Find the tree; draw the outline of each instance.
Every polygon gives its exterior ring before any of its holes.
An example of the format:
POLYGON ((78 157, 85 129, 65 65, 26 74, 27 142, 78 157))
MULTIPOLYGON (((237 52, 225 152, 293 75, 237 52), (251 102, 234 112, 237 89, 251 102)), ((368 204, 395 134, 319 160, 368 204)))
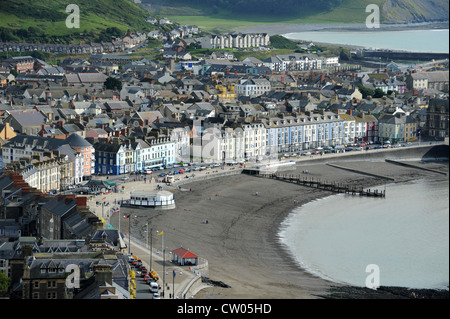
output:
POLYGON ((120 91, 122 88, 122 83, 121 81, 117 79, 112 77, 108 77, 105 82, 104 85, 106 89, 116 90, 120 91))
POLYGON ((374 91, 368 88, 367 88, 361 84, 360 85, 359 83, 358 88, 361 93, 363 98, 365 99, 369 96, 374 96, 374 91))
POLYGON ((2 296, 7 292, 9 288, 10 280, 3 272, 3 271, 0 270, 0 296, 2 296))
POLYGON ((380 98, 384 96, 385 94, 383 90, 379 88, 376 88, 374 92, 374 93, 373 97, 376 98, 380 98))

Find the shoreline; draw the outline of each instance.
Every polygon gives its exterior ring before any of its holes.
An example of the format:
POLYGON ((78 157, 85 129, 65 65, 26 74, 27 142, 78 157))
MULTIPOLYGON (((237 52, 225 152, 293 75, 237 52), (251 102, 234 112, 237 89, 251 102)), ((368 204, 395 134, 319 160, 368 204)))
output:
MULTIPOLYGON (((256 33, 265 32, 270 36, 277 35, 285 37, 290 40, 299 43, 311 41, 317 44, 332 47, 341 47, 355 49, 364 49, 368 46, 353 44, 333 43, 314 40, 305 40, 292 38, 288 35, 303 33, 301 32, 318 32, 316 33, 327 32, 386 32, 420 30, 449 30, 449 21, 444 22, 405 23, 391 24, 380 24, 380 28, 372 29, 368 29, 365 24, 280 24, 274 24, 248 27, 236 30, 236 32, 249 33, 256 33)), ((400 52, 416 52, 413 50, 408 50, 394 49, 391 51, 400 52)), ((445 52, 430 52, 433 53, 447 53, 445 52)), ((387 50, 391 48, 383 48, 387 50)), ((423 51, 416 51, 420 53, 423 51)))
POLYGON ((379 29, 368 29, 365 24, 361 23, 332 23, 328 24, 324 23, 286 24, 272 24, 251 26, 235 30, 235 32, 250 33, 259 33, 263 32, 268 34, 269 36, 276 35, 282 35, 287 33, 302 32, 309 32, 316 31, 314 32, 329 31, 365 31, 369 30, 380 31, 391 31, 414 30, 449 29, 449 21, 435 22, 411 23, 400 23, 396 24, 390 23, 387 24, 381 23, 379 29))
MULTIPOLYGON (((232 288, 204 286, 195 295, 195 299, 262 298, 301 299, 332 298, 347 291, 347 298, 353 298, 348 292, 360 289, 352 286, 352 290, 345 286, 328 281, 313 275, 302 269, 289 250, 279 239, 279 234, 282 223, 294 209, 313 200, 329 196, 332 192, 320 191, 300 186, 246 175, 236 175, 228 177, 215 178, 199 182, 194 181, 182 187, 192 187, 192 192, 175 192, 177 208, 167 212, 154 211, 139 217, 140 223, 148 222, 167 233, 166 241, 171 250, 181 246, 208 260, 209 266, 208 277, 214 281, 222 282, 232 288), (210 222, 206 225, 202 223, 205 218, 210 222), (260 196, 255 196, 255 191, 259 192, 260 196)), ((383 180, 354 173, 345 172, 318 162, 297 162, 297 174, 307 167, 311 177, 336 181, 343 183, 354 183, 369 187, 384 184, 383 180)), ((348 160, 337 158, 332 161, 348 165, 357 166, 361 169, 388 172, 396 178, 396 182, 403 182, 434 175, 430 172, 420 171, 416 169, 396 166, 383 162, 373 162, 348 160)), ((448 165, 428 163, 435 166, 448 172, 448 165)), ((138 230, 136 226, 135 236, 138 230)), ((359 298, 355 292, 355 298, 359 298)))

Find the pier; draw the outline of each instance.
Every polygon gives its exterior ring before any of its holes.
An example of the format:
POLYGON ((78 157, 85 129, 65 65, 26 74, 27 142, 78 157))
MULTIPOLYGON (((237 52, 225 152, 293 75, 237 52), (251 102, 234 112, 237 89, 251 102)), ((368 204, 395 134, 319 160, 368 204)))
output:
POLYGON ((322 190, 329 191, 336 193, 341 193, 348 194, 356 196, 361 196, 381 198, 385 198, 386 193, 385 190, 381 191, 376 189, 373 190, 369 189, 366 190, 362 187, 357 187, 335 182, 329 181, 321 181, 312 177, 302 176, 274 174, 258 174, 255 170, 251 171, 247 170, 242 172, 260 177, 268 178, 299 185, 322 190))

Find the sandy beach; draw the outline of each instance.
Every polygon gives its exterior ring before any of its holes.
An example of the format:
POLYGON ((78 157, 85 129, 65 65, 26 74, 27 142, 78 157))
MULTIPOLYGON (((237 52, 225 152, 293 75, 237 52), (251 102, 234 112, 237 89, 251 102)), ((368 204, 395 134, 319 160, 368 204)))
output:
MULTIPOLYGON (((166 245, 170 250, 183 247, 209 261, 208 277, 213 280, 225 283, 229 288, 206 286, 196 294, 194 298, 212 298, 216 299, 245 298, 270 299, 274 298, 293 299, 305 299, 320 298, 328 293, 329 289, 336 284, 314 276, 301 269, 278 239, 280 224, 294 208, 313 200, 331 195, 330 192, 244 174, 210 179, 182 185, 184 191, 174 190, 177 209, 167 210, 158 210, 122 208, 124 214, 128 210, 138 216, 131 232, 143 241, 146 235, 142 231, 142 225, 148 222, 155 229, 164 231, 166 245)), ((351 158, 336 158, 329 161, 334 164, 374 174, 380 174, 394 178, 396 183, 423 178, 436 178, 448 180, 448 176, 418 169, 394 165, 378 159, 373 161, 351 158)), ((307 169, 311 178, 368 187, 384 184, 385 180, 311 161, 297 162, 296 170, 288 173, 300 175, 307 169)), ((448 173, 448 162, 432 162, 425 164, 417 164, 448 173)))

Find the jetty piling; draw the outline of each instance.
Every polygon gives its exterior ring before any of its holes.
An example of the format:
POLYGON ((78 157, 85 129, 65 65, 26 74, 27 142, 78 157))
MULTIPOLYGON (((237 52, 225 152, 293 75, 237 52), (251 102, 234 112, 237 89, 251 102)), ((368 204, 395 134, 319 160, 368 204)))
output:
POLYGON ((369 197, 384 198, 386 195, 386 191, 373 190, 369 189, 366 190, 362 187, 357 187, 334 182, 330 181, 321 181, 312 177, 297 176, 291 175, 264 174, 263 174, 252 174, 259 177, 275 179, 281 181, 292 183, 313 188, 330 191, 332 192, 350 194, 354 196, 364 196, 369 197))

